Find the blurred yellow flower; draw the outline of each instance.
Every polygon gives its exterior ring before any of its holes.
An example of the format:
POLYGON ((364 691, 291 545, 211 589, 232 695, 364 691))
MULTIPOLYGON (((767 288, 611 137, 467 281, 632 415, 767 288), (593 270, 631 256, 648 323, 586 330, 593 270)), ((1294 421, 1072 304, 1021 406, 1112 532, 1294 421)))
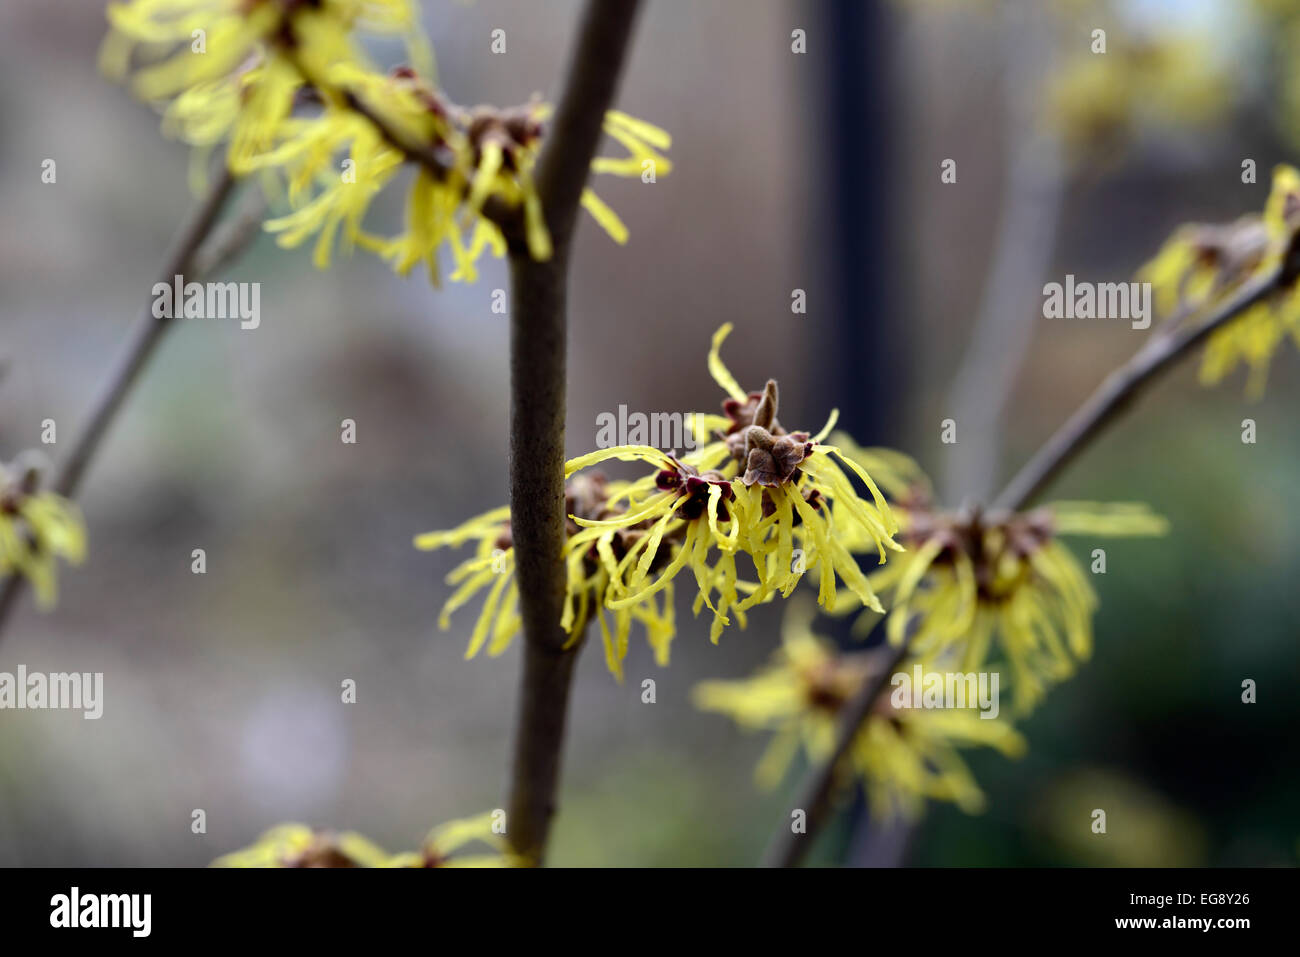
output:
POLYGON ((498 823, 504 820, 503 812, 493 811, 475 817, 452 821, 434 828, 428 835, 419 851, 400 853, 387 860, 384 867, 474 867, 487 868, 519 866, 523 861, 510 852, 506 841, 498 831, 498 823), (465 846, 474 843, 484 845, 486 850, 471 854, 457 853, 465 846))
POLYGON ((515 859, 496 830, 497 814, 489 813, 477 817, 449 822, 432 830, 419 851, 390 854, 356 832, 337 832, 314 829, 304 824, 290 823, 279 825, 265 832, 251 846, 217 858, 211 865, 217 867, 258 868, 446 867, 512 867, 515 859), (485 853, 456 854, 462 847, 473 842, 483 843, 488 849, 485 853))
POLYGON ((251 846, 217 858, 211 865, 219 867, 258 868, 334 868, 382 866, 391 856, 362 835, 352 832, 320 831, 300 823, 285 823, 267 830, 251 846))
POLYGON ((57 597, 56 559, 61 558, 74 565, 82 563, 86 550, 86 532, 80 512, 74 503, 50 491, 41 491, 36 487, 38 475, 35 470, 16 464, 6 468, 0 465, 0 577, 16 574, 24 576, 32 585, 38 604, 44 609, 52 608, 57 597))
MULTIPOLYGON (((796 601, 787 611, 782 630, 782 644, 771 664, 746 680, 705 682, 696 686, 693 696, 698 708, 728 715, 746 730, 766 730, 776 732, 755 772, 760 787, 773 788, 786 773, 795 755, 802 750, 810 762, 821 763, 833 752, 842 706, 858 693, 863 682, 878 680, 883 661, 878 652, 843 654, 812 632, 810 608, 796 601)), ((981 745, 993 747, 1010 757, 1020 756, 1025 747, 1022 737, 1001 717, 981 717, 978 707, 922 708, 894 708, 888 685, 848 751, 842 770, 864 784, 874 813, 883 817, 898 814, 915 818, 928 800, 951 801, 971 814, 982 810, 985 798, 958 752, 959 747, 981 745)), ((910 657, 900 669, 906 671, 922 660, 910 657)))
MULTIPOLYGON (((1284 164, 1275 169, 1270 194, 1262 214, 1246 216, 1228 225, 1188 225, 1181 227, 1138 274, 1138 279, 1151 282, 1157 310, 1187 324, 1252 278, 1278 266, 1291 251, 1300 223, 1300 172, 1284 164)), ((1300 283, 1288 276, 1283 287, 1213 332, 1208 340, 1200 372, 1202 383, 1216 385, 1243 364, 1249 370, 1247 390, 1255 398, 1263 393, 1272 356, 1288 337, 1300 345, 1300 283)))
MULTIPOLYGON (((1215 38, 1204 31, 1174 29, 1150 36, 1134 30, 1109 30, 1105 54, 1093 52, 1090 45, 1080 42, 1076 31, 1071 37, 1073 53, 1063 57, 1050 77, 1044 105, 1046 119, 1059 130, 1066 148, 1075 160, 1114 161, 1118 151, 1148 128, 1205 128, 1226 114, 1233 91, 1228 73, 1216 63, 1215 38)), ((1096 23, 1083 17, 1079 22, 1096 23)))
MULTIPOLYGON (((960 671, 1007 665, 1018 711, 1025 712, 1034 706, 1050 685, 1072 676, 1076 662, 1087 659, 1093 646, 1092 618, 1099 601, 1082 567, 1058 538, 1065 535, 1116 536, 1152 536, 1165 534, 1168 523, 1143 505, 1058 502, 1026 513, 942 512, 923 495, 895 503, 901 526, 900 537, 908 551, 870 576, 871 584, 894 603, 885 623, 886 636, 896 646, 910 633, 911 647, 922 656, 954 655, 960 671)), ((878 618, 864 614, 854 628, 866 631, 878 618)), ((836 611, 852 611, 852 603, 842 602, 836 611)))
POLYGON ((431 69, 431 52, 419 26, 418 5, 412 0, 320 0, 311 4, 287 0, 130 0, 108 4, 107 15, 111 28, 101 49, 101 67, 110 78, 125 78, 135 56, 151 62, 135 71, 131 88, 139 98, 153 102, 171 101, 165 111, 164 129, 204 149, 229 138, 228 162, 233 172, 246 173, 254 156, 268 148, 312 76, 321 76, 345 63, 364 68, 369 63, 353 33, 403 36, 411 60, 431 69))
POLYGON ((890 641, 899 645, 910 630, 914 647, 922 654, 940 654, 958 648, 961 671, 977 670, 1005 657, 1018 711, 1029 711, 1050 687, 1074 674, 1075 664, 1092 655, 1092 619, 1098 599, 1083 569, 1057 537, 1064 533, 1097 536, 1149 536, 1166 533, 1166 521, 1140 505, 1098 505, 1086 502, 1060 502, 1034 511, 1016 515, 949 514, 921 511, 904 512, 902 538, 912 548, 901 561, 872 575, 872 585, 891 596, 894 605, 884 626, 890 641))
MULTIPOLYGON (((228 140, 226 163, 237 174, 259 173, 269 196, 279 197, 284 179, 291 211, 266 223, 282 247, 294 247, 315 236, 314 264, 327 268, 340 227, 344 252, 358 245, 383 257, 402 275, 422 262, 436 285, 441 281, 437 252, 445 243, 453 260, 452 280, 474 281, 478 257, 487 250, 500 257, 507 247, 499 220, 519 215, 524 243, 535 260, 549 259, 552 247, 533 175, 550 106, 537 102, 510 109, 456 107, 434 85, 432 52, 420 28, 417 5, 410 0, 129 0, 108 6, 111 29, 101 51, 101 66, 110 77, 126 77, 137 53, 156 61, 135 71, 132 88, 140 98, 164 104, 163 130, 195 146, 193 178, 200 181, 209 151, 228 140), (360 225, 374 199, 408 161, 420 161, 409 192, 406 230, 392 239, 371 235, 360 225), (410 64, 385 74, 373 67, 356 36, 361 33, 398 35, 405 40, 410 64)), ((669 134, 618 111, 607 112, 604 129, 628 154, 594 159, 592 172, 645 177, 669 173, 669 134)), ((628 230, 619 218, 591 189, 585 189, 580 203, 617 243, 627 242, 628 230)))

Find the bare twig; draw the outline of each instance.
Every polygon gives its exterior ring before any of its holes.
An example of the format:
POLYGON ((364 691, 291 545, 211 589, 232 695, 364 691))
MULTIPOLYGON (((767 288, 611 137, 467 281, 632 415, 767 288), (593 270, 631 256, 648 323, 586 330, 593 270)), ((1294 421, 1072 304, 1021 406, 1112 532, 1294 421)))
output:
MULTIPOLYGON (((387 122, 383 117, 352 91, 343 91, 343 98, 349 108, 369 121, 388 144, 424 167, 438 180, 444 180, 452 170, 452 165, 448 162, 434 149, 428 145, 410 141, 387 122)), ((309 75, 308 81, 318 85, 309 75)))
MULTIPOLYGON (((145 307, 130 333, 127 345, 106 380, 69 454, 57 472, 53 485, 54 491, 70 497, 76 494, 88 465, 113 419, 157 345, 163 333, 172 323, 171 319, 155 317, 151 308, 145 307)), ((185 275, 191 271, 200 246, 213 228, 235 185, 236 179, 225 167, 179 234, 160 271, 158 282, 170 284, 176 275, 185 275)))
POLYGON ((567 271, 570 242, 582 192, 600 136, 605 112, 612 105, 639 0, 588 0, 564 92, 538 161, 536 182, 553 247, 553 257, 541 263, 532 259, 524 243, 511 241, 510 264, 512 290, 511 329, 510 498, 512 534, 524 632, 524 659, 508 808, 508 836, 514 852, 532 863, 542 863, 555 803, 571 678, 579 643, 566 647, 567 635, 560 625, 566 578, 561 552, 565 538, 564 487, 564 428, 566 371, 567 271))
MULTIPOLYGON (((1030 501, 1151 382, 1215 331, 1296 278, 1296 250, 1291 251, 1284 262, 1243 283, 1227 299, 1199 322, 1177 321, 1164 324, 1127 363, 1111 374, 1012 480, 995 501, 995 507, 1017 511, 1030 501)), ((800 791, 799 805, 807 814, 805 834, 791 834, 788 822, 783 822, 763 861, 770 866, 794 866, 801 860, 827 816, 827 800, 837 765, 847 751, 879 695, 907 651, 909 641, 904 641, 895 659, 878 681, 869 683, 845 706, 845 716, 831 759, 811 771, 800 791)))
POLYGON ((1017 511, 1030 501, 1120 412, 1152 381, 1216 330, 1277 290, 1285 277, 1293 277, 1289 266, 1281 264, 1245 282, 1211 314, 1199 321, 1170 324, 1155 332, 1130 360, 1109 375, 1085 402, 1020 470, 994 502, 994 507, 1017 511))
MULTIPOLYGON (((167 329, 173 324, 169 318, 156 318, 151 308, 146 306, 130 330, 127 342, 91 407, 89 415, 48 485, 61 495, 71 498, 77 494, 86 470, 122 405, 167 329)), ((212 231, 236 184, 236 178, 223 166, 222 171, 177 235, 160 271, 158 281, 170 285, 177 274, 193 278, 202 274, 203 268, 219 268, 240 252, 252 239, 248 230, 236 227, 206 248, 201 248, 212 231)), ((0 636, 26 581, 20 574, 8 576, 0 590, 0 636)))

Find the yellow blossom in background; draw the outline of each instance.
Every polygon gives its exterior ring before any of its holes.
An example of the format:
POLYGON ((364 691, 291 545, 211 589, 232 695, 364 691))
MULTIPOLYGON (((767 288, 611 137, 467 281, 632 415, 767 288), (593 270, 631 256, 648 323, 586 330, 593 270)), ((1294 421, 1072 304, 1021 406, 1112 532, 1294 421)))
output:
POLYGON ((211 866, 246 868, 333 868, 382 866, 391 856, 362 835, 351 832, 320 831, 300 823, 286 823, 265 831, 251 846, 217 858, 211 866))
MULTIPOLYGON (((1203 134, 1229 117, 1238 86, 1231 58, 1224 55, 1224 38, 1212 22, 1192 16, 1165 16, 1156 27, 1134 9, 1144 5, 1125 0, 895 0, 911 14, 1013 19, 1034 26, 1033 43, 1047 46, 1050 65, 1037 92, 1037 123, 1061 140, 1068 163, 1074 167, 1115 165, 1134 142, 1151 132, 1203 134)), ((1019 48, 1010 45, 1006 56, 1019 58, 1019 48)), ((1292 0, 1255 0, 1292 6, 1292 0)))
MULTIPOLYGON (((482 253, 504 254, 508 243, 501 222, 518 220, 522 238, 534 260, 550 258, 551 242, 533 175, 551 108, 540 101, 508 109, 456 106, 436 87, 431 50, 420 28, 415 0, 130 0, 108 6, 111 30, 101 51, 101 66, 110 77, 126 77, 135 58, 148 61, 133 73, 135 94, 162 107, 164 131, 195 146, 192 177, 200 182, 209 151, 225 142, 228 168, 238 175, 257 173, 273 200, 285 196, 290 210, 265 224, 283 247, 295 247, 315 237, 313 264, 326 269, 337 240, 344 253, 358 245, 379 255, 403 276, 422 263, 436 286, 440 281, 439 250, 450 250, 453 280, 474 281, 482 253), (409 190, 405 230, 392 238, 368 233, 361 224, 374 198, 413 160, 418 167, 409 190), (405 39, 409 64, 384 74, 370 62, 358 40, 360 34, 391 34, 405 39)), ((604 132, 626 150, 626 155, 593 159, 592 172, 626 176, 668 174, 672 163, 661 153, 672 145, 666 131, 613 109, 605 117, 604 132)), ((617 243, 627 242, 628 230, 616 213, 588 187, 580 203, 617 243)))
MULTIPOLYGON (((782 643, 771 664, 745 680, 704 682, 696 686, 693 697, 698 708, 728 715, 744 729, 771 731, 775 734, 755 772, 760 787, 772 788, 781 780, 800 751, 814 765, 826 761, 834 748, 843 705, 856 695, 864 681, 879 680, 880 651, 843 654, 812 632, 810 611, 796 603, 787 610, 782 631, 782 643)), ((984 797, 957 749, 964 746, 990 746, 1013 758, 1024 752, 1024 739, 1003 719, 981 717, 978 708, 894 708, 888 682, 875 708, 858 733, 845 758, 843 772, 864 784, 874 813, 884 818, 896 814, 916 818, 928 800, 951 801, 971 814, 983 809, 984 797)), ((923 659, 909 658, 899 669, 906 672, 923 659)))
POLYGON ((450 867, 495 867, 512 866, 514 858, 507 851, 504 839, 494 831, 494 818, 491 813, 477 817, 450 822, 432 830, 419 851, 390 854, 360 834, 315 829, 300 823, 281 824, 265 832, 250 846, 218 858, 211 865, 217 867, 255 868, 450 867), (486 851, 473 854, 456 854, 463 846, 477 841, 487 847, 486 851))
MULTIPOLYGON (((281 232, 280 244, 291 247, 343 214, 336 211, 341 202, 352 204, 347 237, 387 260, 400 275, 423 263, 435 285, 440 282, 439 250, 449 249, 453 266, 451 280, 475 281, 478 261, 484 253, 503 256, 508 244, 499 222, 503 210, 522 213, 522 236, 533 259, 544 260, 551 256, 551 245, 533 175, 551 108, 541 102, 515 108, 458 107, 408 69, 384 77, 346 64, 329 71, 333 87, 367 104, 405 144, 414 144, 440 160, 438 172, 420 164, 408 193, 405 230, 392 238, 373 237, 360 231, 360 219, 373 196, 408 158, 391 143, 372 136, 360 142, 355 112, 329 107, 317 117, 284 127, 285 144, 252 162, 255 169, 284 167, 290 178, 290 202, 307 201, 312 211, 268 223, 268 229, 281 232), (332 158, 346 146, 352 179, 341 182, 332 158), (300 198, 303 184, 318 183, 319 197, 308 201, 300 198), (368 185, 365 196, 353 196, 357 184, 368 185)), ((671 172, 671 162, 658 151, 672 145, 668 133, 617 111, 608 111, 604 125, 606 133, 629 150, 626 158, 596 157, 592 171, 635 177, 649 162, 657 175, 671 172)), ((618 216, 588 187, 582 194, 581 204, 617 243, 626 243, 629 231, 618 216)), ((329 239, 322 230, 316 263, 327 264, 329 239)))
MULTIPOLYGON (((744 628, 749 610, 778 596, 788 597, 807 573, 815 573, 822 605, 834 605, 840 584, 865 606, 883 611, 868 579, 845 543, 842 530, 874 549, 879 562, 901 547, 892 538, 898 527, 883 494, 863 466, 835 446, 821 443, 836 417, 816 436, 786 430, 778 420, 778 386, 770 380, 763 392, 744 393, 722 361, 718 350, 732 327, 725 325, 715 334, 707 365, 727 395, 721 415, 693 414, 690 423, 700 446, 679 458, 649 446, 624 445, 589 453, 566 463, 568 530, 564 556, 568 576, 562 626, 576 642, 594 615, 599 625, 610 670, 619 677, 632 621, 643 622, 659 663, 666 663, 673 633, 672 588, 678 577, 689 570, 697 589, 693 612, 711 611, 710 639, 716 643, 733 620, 744 628), (654 471, 634 481, 613 483, 587 469, 613 459, 648 466, 654 471), (861 482, 871 499, 860 498, 853 481, 861 482)), ((507 507, 489 512, 452 531, 419 535, 415 544, 424 550, 476 542, 476 554, 452 572, 448 582, 459 586, 444 608, 441 623, 445 628, 450 614, 485 589, 489 591, 470 641, 469 656, 486 644, 490 655, 501 652, 520 628, 507 507)), ((873 460, 887 464, 889 453, 876 452, 873 460)))
POLYGON ((107 14, 111 29, 101 49, 101 67, 111 78, 122 79, 130 71, 133 58, 147 61, 132 75, 132 92, 145 101, 164 104, 164 130, 206 150, 229 139, 227 162, 235 173, 249 172, 253 158, 269 146, 309 81, 345 64, 368 67, 368 61, 354 34, 396 35, 405 38, 409 57, 424 69, 432 69, 432 54, 420 28, 416 0, 322 0, 313 4, 292 0, 133 0, 109 4, 107 14))
POLYGON ((518 866, 522 860, 509 851, 507 842, 497 829, 498 822, 504 818, 501 812, 489 812, 476 817, 452 821, 434 828, 428 835, 419 851, 400 853, 387 860, 383 867, 474 867, 489 868, 518 866), (481 844, 486 848, 475 853, 459 853, 467 844, 481 844))
MULTIPOLYGON (((1275 169, 1270 193, 1262 214, 1246 216, 1228 225, 1188 225, 1181 227, 1138 274, 1138 279, 1151 282, 1157 311, 1174 320, 1193 324, 1198 316, 1219 303, 1248 280, 1280 265, 1291 250, 1300 222, 1300 172, 1284 164, 1275 169)), ((1208 340, 1200 372, 1202 382, 1210 386, 1220 382, 1241 365, 1248 368, 1248 393, 1257 398, 1263 393, 1271 360, 1282 343, 1289 338, 1300 345, 1300 289, 1294 277, 1288 277, 1283 287, 1213 332, 1208 340)))
POLYGON ((44 609, 52 608, 57 597, 56 559, 61 558, 74 565, 82 563, 86 552, 86 532, 80 512, 74 503, 56 493, 37 489, 37 471, 16 464, 7 468, 0 465, 0 578, 16 574, 27 578, 33 587, 38 604, 44 609))
POLYGON ((1300 7, 1292 0, 1247 0, 1260 20, 1259 34, 1267 41, 1257 62, 1271 71, 1268 93, 1272 117, 1277 128, 1290 142, 1292 148, 1300 147, 1300 62, 1295 53, 1300 49, 1300 7))
POLYGON ((1069 153, 1077 158, 1091 157, 1094 161, 1114 161, 1120 150, 1147 128, 1205 129, 1225 115, 1231 101, 1229 76, 1215 58, 1215 37, 1204 31, 1170 30, 1144 37, 1139 31, 1108 29, 1105 54, 1093 52, 1089 43, 1090 29, 1069 36, 1072 52, 1050 76, 1043 115, 1057 128, 1069 153))
MULTIPOLYGON (((1168 523, 1143 505, 1059 502, 1024 513, 945 512, 935 508, 926 495, 895 501, 906 553, 870 575, 871 585, 893 602, 884 625, 889 642, 897 645, 910 635, 911 647, 922 656, 952 656, 959 671, 972 671, 1004 668, 1009 672, 1017 710, 1023 713, 1033 707, 1050 686, 1071 676, 1078 662, 1089 658, 1093 646, 1092 617, 1099 602, 1085 571, 1058 537, 1076 535, 1106 537, 1163 535, 1168 523)), ((854 627, 863 632, 879 619, 865 613, 854 627)), ((842 612, 856 608, 846 601, 835 610, 842 612)))

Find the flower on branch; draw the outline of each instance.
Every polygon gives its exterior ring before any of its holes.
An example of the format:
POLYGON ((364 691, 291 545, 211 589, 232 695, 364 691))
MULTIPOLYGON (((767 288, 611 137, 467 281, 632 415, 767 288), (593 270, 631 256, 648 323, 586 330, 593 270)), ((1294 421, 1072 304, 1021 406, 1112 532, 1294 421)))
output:
MULTIPOLYGON (((787 430, 778 422, 778 385, 770 380, 762 392, 744 393, 720 359, 719 348, 732 327, 725 325, 715 335, 707 364, 727 396, 722 415, 695 413, 690 420, 702 447, 679 458, 649 446, 618 446, 577 457, 566 464, 568 531, 565 547, 567 590, 562 625, 576 642, 594 613, 600 627, 610 670, 619 677, 632 620, 643 622, 659 663, 666 663, 673 632, 672 585, 689 568, 696 585, 695 614, 707 607, 713 616, 709 638, 716 643, 733 619, 744 628, 748 610, 779 595, 788 597, 807 573, 816 573, 821 605, 834 605, 839 581, 860 604, 884 612, 872 587, 845 542, 869 543, 881 562, 901 547, 892 537, 899 527, 882 492, 858 461, 821 440, 834 424, 835 414, 819 435, 787 430), (651 467, 650 473, 629 482, 613 482, 584 470, 613 459, 651 467), (860 497, 853 480, 866 486, 870 499, 860 497)), ((451 572, 449 582, 460 586, 445 605, 440 623, 475 594, 491 585, 470 643, 470 656, 487 642, 489 654, 501 652, 519 629, 508 507, 489 512, 455 530, 418 536, 415 545, 425 550, 477 541, 476 555, 451 572)))
POLYGON ((109 4, 107 14, 111 29, 101 49, 101 68, 112 78, 125 78, 135 58, 147 61, 133 75, 132 91, 143 100, 165 104, 165 130, 197 146, 209 148, 229 139, 228 162, 233 172, 246 173, 251 158, 268 148, 308 84, 305 74, 319 77, 338 64, 368 64, 355 34, 399 35, 406 41, 407 56, 423 69, 432 69, 432 54, 420 28, 416 0, 129 0, 109 4))
POLYGON ((1241 365, 1249 368, 1248 391, 1254 397, 1262 396, 1271 359, 1287 337, 1300 345, 1300 288, 1294 266, 1296 234, 1300 226, 1300 171, 1282 164, 1275 169, 1271 191, 1262 214, 1247 215, 1228 225, 1186 225, 1180 228, 1140 272, 1139 278, 1152 283, 1157 311, 1189 322, 1216 305, 1249 280, 1281 265, 1284 276, 1277 290, 1210 335, 1199 374, 1207 386, 1219 383, 1241 365))
MULTIPOLYGON (((1092 618, 1099 602, 1083 568, 1058 538, 1069 535, 1112 536, 1153 536, 1166 534, 1169 524, 1142 504, 1102 504, 1086 502, 1058 502, 1024 513, 940 510, 917 483, 893 504, 901 525, 900 538, 908 549, 900 558, 870 575, 872 587, 889 596, 893 606, 885 621, 886 637, 897 646, 910 634, 912 648, 921 656, 955 653, 959 671, 1008 668, 1018 712, 1031 710, 1049 687, 1073 675, 1076 663, 1090 656, 1093 644, 1092 618)), ((865 614, 854 627, 864 631, 877 619, 865 614)), ((836 611, 852 610, 855 606, 845 601, 836 611)))
POLYGON ((37 468, 16 462, 8 467, 0 466, 0 576, 22 575, 32 583, 38 604, 44 609, 52 608, 57 596, 56 559, 61 558, 74 565, 82 563, 86 550, 86 532, 80 512, 74 503, 56 493, 39 489, 40 472, 37 468))
MULTIPOLYGON (((448 575, 447 582, 458 587, 445 604, 439 618, 440 628, 449 628, 451 614, 485 588, 487 595, 471 636, 465 658, 472 658, 485 647, 490 657, 502 653, 522 627, 508 507, 501 507, 479 516, 450 531, 426 533, 415 538, 416 548, 430 550, 476 542, 475 556, 462 563, 448 575)), ((662 665, 668 662, 669 646, 675 630, 672 588, 666 589, 661 599, 610 610, 603 606, 609 583, 608 572, 589 536, 583 536, 574 518, 569 518, 564 555, 568 575, 563 624, 573 643, 581 638, 593 614, 599 619, 608 669, 621 680, 623 659, 627 653, 630 632, 634 621, 643 625, 657 661, 662 665)), ((626 508, 627 483, 611 483, 602 475, 574 476, 566 486, 566 514, 599 521, 626 508)), ((603 547, 618 562, 648 533, 642 528, 627 528, 608 538, 603 547)))
POLYGON ((315 829, 300 823, 281 824, 265 832, 250 846, 218 858, 211 866, 245 868, 503 867, 513 866, 516 860, 508 851, 504 840, 494 829, 494 814, 488 813, 473 818, 451 821, 432 830, 418 851, 390 854, 360 834, 315 829), (461 848, 475 842, 485 845, 488 851, 472 854, 458 854, 461 848))
MULTIPOLYGON (((743 729, 775 732, 756 769, 756 780, 764 790, 777 786, 800 750, 814 764, 826 761, 833 751, 843 709, 867 681, 878 680, 883 661, 878 651, 843 654, 813 632, 809 606, 795 601, 784 616, 781 645, 771 663, 746 680, 703 682, 694 688, 696 706, 730 716, 743 729)), ((982 717, 977 706, 941 708, 895 708, 887 685, 841 763, 841 788, 854 779, 864 784, 874 812, 884 818, 896 812, 915 819, 928 799, 953 802, 971 814, 983 809, 984 797, 957 749, 977 745, 992 746, 1008 756, 1019 756, 1024 750, 1024 740, 1005 719, 982 717)), ((905 672, 924 659, 911 656, 899 667, 905 672)))
MULTIPOLYGON (((533 175, 552 108, 538 101, 512 108, 456 106, 434 83, 432 52, 419 26, 416 6, 408 0, 132 0, 109 5, 110 32, 101 57, 105 71, 117 77, 128 74, 134 49, 163 50, 167 59, 136 71, 133 89, 144 99, 164 104, 164 130, 196 146, 197 171, 212 148, 227 142, 226 162, 236 174, 258 173, 269 196, 286 200, 290 211, 265 223, 283 247, 295 247, 315 236, 314 265, 327 268, 337 239, 346 253, 357 245, 382 257, 403 276, 422 263, 436 286, 440 281, 439 249, 448 247, 453 265, 451 280, 475 281, 477 260, 485 251, 500 256, 515 239, 538 261, 549 259, 553 248, 533 175), (374 199, 408 163, 417 167, 408 194, 405 231, 394 237, 375 236, 361 225, 374 199), (410 64, 383 73, 371 63, 356 39, 358 33, 396 34, 405 38, 410 64), (206 30, 203 48, 191 36, 206 30)), ((667 132, 613 109, 604 118, 604 131, 627 150, 626 156, 595 158, 591 171, 623 176, 669 173, 672 163, 661 153, 672 145, 667 132)), ((591 189, 585 189, 580 203, 617 243, 627 242, 627 226, 591 189)))

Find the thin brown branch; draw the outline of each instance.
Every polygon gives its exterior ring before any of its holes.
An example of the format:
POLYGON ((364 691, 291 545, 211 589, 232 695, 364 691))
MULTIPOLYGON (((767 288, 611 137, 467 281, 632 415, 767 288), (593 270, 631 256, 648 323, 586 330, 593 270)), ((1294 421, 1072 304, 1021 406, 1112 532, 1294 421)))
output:
MULTIPOLYGON (((56 468, 48 487, 69 499, 76 496, 88 467, 121 407, 173 320, 155 317, 147 305, 130 330, 127 343, 103 384, 80 431, 76 436, 67 455, 56 468)), ((220 174, 178 233, 159 273, 159 282, 170 285, 176 275, 197 278, 204 268, 218 267, 228 261, 252 240, 248 230, 235 228, 207 247, 203 247, 236 185, 236 178, 223 166, 220 174)), ((0 637, 26 582, 20 574, 8 576, 0 590, 0 637)))
MULTIPOLYGON (((449 175, 452 169, 452 164, 443 158, 435 149, 428 145, 410 141, 355 93, 345 90, 342 95, 345 102, 349 108, 370 122, 388 144, 424 167, 437 179, 441 181, 449 175)), ((308 77, 309 82, 314 82, 308 77)))
POLYGON ((580 643, 566 647, 567 636, 560 623, 567 579, 561 553, 565 539, 564 452, 567 316, 567 274, 570 242, 581 196, 601 133, 605 113, 612 105, 639 5, 638 0, 588 0, 563 94, 538 161, 536 183, 554 250, 550 260, 533 261, 523 243, 511 242, 511 328, 510 497, 512 534, 524 635, 524 659, 508 805, 507 832, 514 852, 532 863, 541 864, 555 807, 571 677, 580 643))
MULTIPOLYGON (((344 91, 343 96, 349 108, 369 121, 388 144, 402 153, 410 160, 425 168, 439 181, 445 180, 452 170, 452 165, 439 151, 426 144, 411 142, 367 103, 351 91, 344 91)), ((495 196, 489 196, 480 210, 482 216, 497 226, 510 243, 522 242, 524 226, 523 210, 521 206, 508 204, 495 196)))
POLYGON ((1219 328, 1276 291, 1290 270, 1280 265, 1245 282, 1207 317, 1194 323, 1174 323, 1154 333, 1129 361, 1109 375, 1084 403, 1018 472, 994 501, 994 508, 1018 510, 1027 504, 1155 379, 1219 328))
MULTIPOLYGON (((1112 373, 1011 481, 995 502, 994 507, 1017 511, 1029 502, 1111 422, 1145 387, 1214 332, 1295 278, 1295 249, 1284 263, 1261 273, 1237 288, 1228 298, 1198 322, 1173 321, 1161 327, 1129 361, 1112 373)), ((845 707, 845 714, 831 758, 811 771, 800 789, 797 807, 806 811, 806 831, 801 834, 791 834, 788 821, 784 822, 769 846, 763 862, 769 866, 796 866, 829 816, 829 796, 836 769, 907 650, 909 642, 905 641, 878 681, 868 683, 845 707)))
POLYGON ((775 833, 769 844, 762 861, 764 867, 795 867, 811 847, 821 827, 832 814, 831 795, 836 769, 849 750, 880 696, 889 685, 891 678, 908 653, 910 637, 895 648, 891 648, 881 670, 868 678, 855 696, 844 705, 841 721, 831 755, 808 775, 800 788, 791 811, 804 811, 803 832, 795 832, 791 814, 775 833))

